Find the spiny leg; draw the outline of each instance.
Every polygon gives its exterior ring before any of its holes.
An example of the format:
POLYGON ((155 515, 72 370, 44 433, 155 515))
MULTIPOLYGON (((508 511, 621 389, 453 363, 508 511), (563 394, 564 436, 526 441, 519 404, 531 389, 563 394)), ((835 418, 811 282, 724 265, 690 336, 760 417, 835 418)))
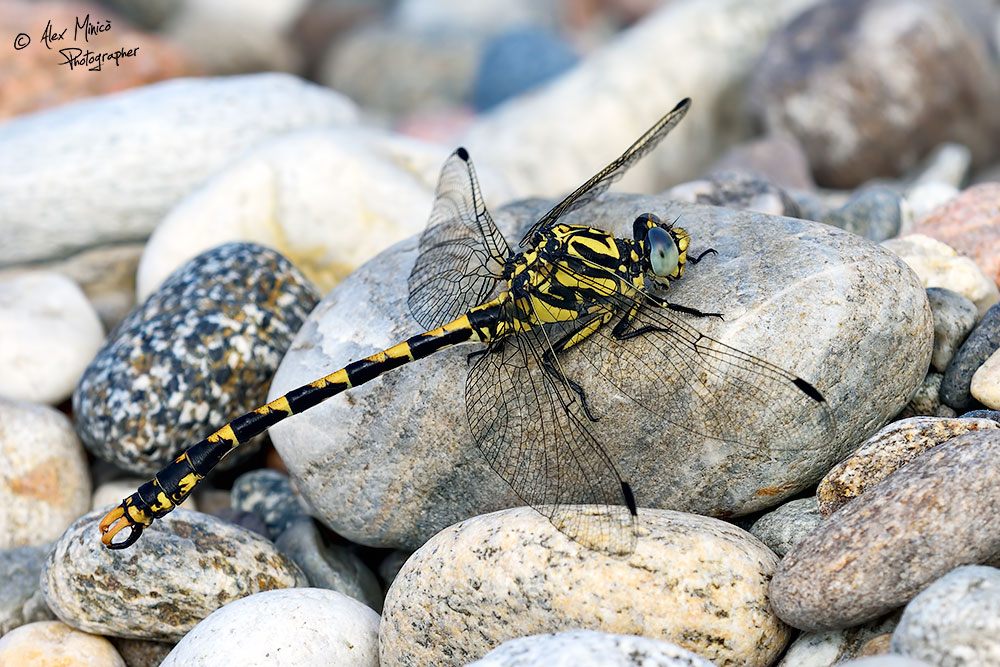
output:
POLYGON ((706 255, 711 254, 718 254, 714 248, 709 248, 701 253, 696 257, 688 257, 687 261, 694 265, 699 263, 706 255))
POLYGON ((582 326, 568 333, 560 339, 552 344, 552 348, 544 353, 542 357, 542 368, 559 381, 563 381, 579 396, 584 413, 590 421, 596 422, 600 419, 592 414, 589 408, 584 390, 579 384, 564 375, 554 364, 554 354, 567 350, 590 336, 601 326, 611 319, 612 311, 608 310, 596 314, 590 319, 584 322, 582 326))

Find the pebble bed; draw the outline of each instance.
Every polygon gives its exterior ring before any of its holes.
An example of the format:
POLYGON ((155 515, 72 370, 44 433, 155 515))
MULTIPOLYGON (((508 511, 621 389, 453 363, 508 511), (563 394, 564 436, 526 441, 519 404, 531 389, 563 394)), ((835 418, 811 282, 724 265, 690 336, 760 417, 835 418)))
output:
MULTIPOLYGON (((976 0, 681 0, 665 3, 532 1, 452 3, 431 1, 199 3, 42 3, 8 0, 0 33, 27 34, 28 46, 0 53, 0 666, 336 665, 902 667, 1000 666, 1000 16, 1000 5, 976 0), (588 550, 523 503, 488 466, 470 437, 464 396, 470 346, 453 347, 340 395, 243 446, 178 509, 152 525, 130 550, 104 549, 97 524, 113 504, 191 445, 237 415, 420 331, 407 307, 407 282, 444 159, 460 144, 474 159, 486 205, 513 247, 527 226, 631 143, 658 117, 690 95, 692 112, 610 192, 566 219, 629 236, 635 215, 651 211, 689 231, 692 255, 715 248, 670 288, 670 301, 725 316, 691 321, 703 333, 805 378, 826 397, 833 427, 786 448, 792 424, 775 420, 762 442, 684 437, 610 391, 587 396, 601 419, 592 426, 626 473, 640 506, 635 550, 623 557, 588 550), (143 55, 59 79, 38 38, 47 22, 87 15, 113 26, 88 47, 103 50, 138 44, 143 55)), ((692 400, 674 369, 664 369, 664 400, 692 400)), ((570 350, 563 367, 570 378, 594 370, 570 350)), ((741 414, 739 395, 721 394, 720 408, 741 414)), ((640 336, 626 348, 638 359, 652 355, 640 336)))

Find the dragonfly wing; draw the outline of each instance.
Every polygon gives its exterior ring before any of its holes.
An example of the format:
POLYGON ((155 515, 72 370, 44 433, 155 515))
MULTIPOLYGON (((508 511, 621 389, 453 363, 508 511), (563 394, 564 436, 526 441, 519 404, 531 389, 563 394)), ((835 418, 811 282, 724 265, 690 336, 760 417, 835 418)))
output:
POLYGON ((537 244, 537 236, 546 229, 552 226, 560 217, 589 203, 605 191, 616 181, 636 162, 656 147, 661 140, 673 129, 689 110, 691 102, 689 98, 685 98, 648 130, 618 158, 587 181, 535 222, 520 242, 521 247, 533 246, 537 244))
POLYGON ((628 554, 635 548, 635 518, 624 503, 633 502, 616 466, 589 430, 588 421, 575 394, 562 378, 544 369, 542 359, 548 344, 543 331, 535 329, 505 339, 492 347, 470 370, 466 393, 468 416, 474 438, 490 465, 526 503, 550 519, 559 530, 586 547, 612 554, 628 554))
POLYGON ((510 248, 496 226, 484 204, 476 175, 467 151, 461 147, 450 156, 443 166, 428 226, 421 236, 418 257, 410 275, 408 305, 415 319, 426 329, 430 330, 456 318, 489 299, 501 278, 505 261, 511 254, 510 248))
MULTIPOLYGON (((600 378, 659 418, 664 419, 679 438, 699 437, 741 444, 747 452, 764 454, 768 451, 806 450, 826 445, 835 438, 835 426, 828 404, 812 385, 787 370, 704 335, 680 315, 660 305, 659 300, 618 277, 619 291, 608 297, 606 303, 617 315, 580 345, 579 355, 586 359, 600 378), (616 325, 625 336, 643 331, 644 346, 615 334, 616 325)), ((563 258, 562 267, 585 285, 592 281, 585 271, 574 271, 572 266, 581 264, 580 258, 563 258)))

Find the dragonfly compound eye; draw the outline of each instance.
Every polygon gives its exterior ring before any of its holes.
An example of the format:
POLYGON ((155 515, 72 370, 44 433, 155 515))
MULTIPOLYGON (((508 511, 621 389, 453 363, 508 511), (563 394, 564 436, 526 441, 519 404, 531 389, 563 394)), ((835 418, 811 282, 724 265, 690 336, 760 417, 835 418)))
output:
POLYGON ((679 260, 679 251, 675 242, 668 232, 659 227, 653 227, 648 231, 647 238, 650 266, 655 276, 664 277, 671 275, 677 267, 679 260))

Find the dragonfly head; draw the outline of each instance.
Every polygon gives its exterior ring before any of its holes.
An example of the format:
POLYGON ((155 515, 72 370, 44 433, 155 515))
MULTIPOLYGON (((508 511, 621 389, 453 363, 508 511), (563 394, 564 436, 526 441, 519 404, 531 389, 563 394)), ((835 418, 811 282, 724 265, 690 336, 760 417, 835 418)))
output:
POLYGON ((634 240, 641 250, 640 255, 644 273, 650 276, 657 282, 668 285, 670 281, 680 278, 683 274, 690 238, 686 231, 669 223, 661 221, 657 216, 651 213, 644 213, 636 218, 633 224, 634 240))

